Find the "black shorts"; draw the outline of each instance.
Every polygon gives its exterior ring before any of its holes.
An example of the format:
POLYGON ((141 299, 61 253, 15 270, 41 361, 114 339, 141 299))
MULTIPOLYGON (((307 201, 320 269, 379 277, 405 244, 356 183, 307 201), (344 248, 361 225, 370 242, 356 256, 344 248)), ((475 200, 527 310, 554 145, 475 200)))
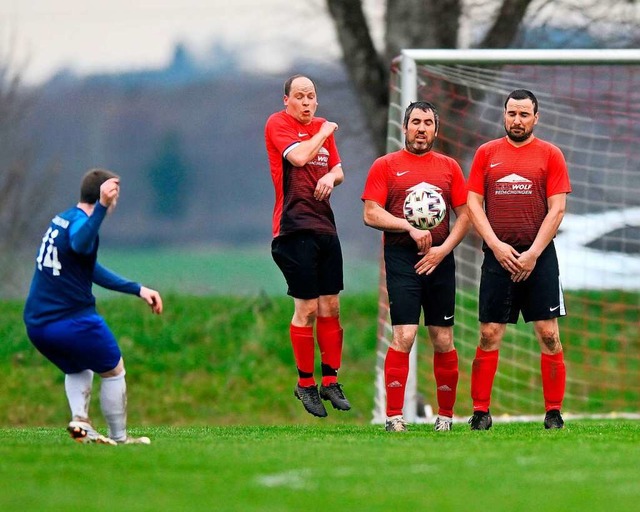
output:
POLYGON ((424 324, 434 326, 452 326, 454 322, 456 284, 455 279, 455 261, 453 253, 448 254, 430 275, 418 275, 414 266, 421 258, 417 253, 415 248, 410 248, 399 246, 385 246, 384 253, 387 289, 390 307, 390 316, 392 325, 419 325, 421 310, 424 314, 424 324))
POLYGON ((336 295, 344 288, 343 279, 343 261, 341 247, 338 236, 334 235, 315 234, 311 232, 299 232, 288 235, 279 236, 273 239, 271 247, 272 256, 284 276, 288 286, 287 294, 297 299, 312 299, 327 295, 336 295))
MULTIPOLYGON (((525 281, 514 283, 511 279, 510 274, 499 263, 490 249, 485 249, 481 277, 479 296, 479 321, 485 323, 517 323, 520 311, 526 322, 556 318, 566 315, 566 311, 562 288, 560 283, 558 261, 554 245, 552 241, 539 257, 532 273, 525 281)), ((526 249, 516 249, 521 252, 526 249)))

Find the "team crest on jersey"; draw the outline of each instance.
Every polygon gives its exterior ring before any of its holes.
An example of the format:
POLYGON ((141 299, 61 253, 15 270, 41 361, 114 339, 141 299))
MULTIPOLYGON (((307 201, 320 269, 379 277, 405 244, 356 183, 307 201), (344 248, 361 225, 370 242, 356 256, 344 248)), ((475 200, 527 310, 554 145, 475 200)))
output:
POLYGON ((423 189, 434 190, 440 194, 444 193, 443 192, 441 188, 426 182, 421 182, 417 184, 408 189, 407 188, 407 193, 413 192, 414 191, 423 189))
POLYGON ((514 173, 513 173, 496 181, 496 186, 495 195, 531 195, 533 185, 531 181, 514 173))
POLYGON ((329 152, 326 148, 322 147, 321 147, 316 156, 310 163, 313 164, 323 166, 328 166, 329 156, 329 152))

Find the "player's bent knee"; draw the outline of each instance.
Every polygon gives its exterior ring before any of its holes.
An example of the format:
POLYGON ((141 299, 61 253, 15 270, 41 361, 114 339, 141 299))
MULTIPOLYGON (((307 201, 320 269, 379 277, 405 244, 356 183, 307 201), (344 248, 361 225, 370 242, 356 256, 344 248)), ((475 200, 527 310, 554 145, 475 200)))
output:
POLYGON ((116 377, 124 373, 125 373, 124 361, 121 357, 117 365, 111 370, 98 374, 102 377, 116 377))

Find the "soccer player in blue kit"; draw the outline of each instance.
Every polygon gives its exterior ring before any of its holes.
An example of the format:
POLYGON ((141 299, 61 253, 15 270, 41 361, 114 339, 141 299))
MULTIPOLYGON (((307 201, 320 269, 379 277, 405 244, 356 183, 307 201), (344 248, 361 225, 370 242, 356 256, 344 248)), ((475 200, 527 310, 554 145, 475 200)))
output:
POLYGON ((139 296, 149 304, 153 313, 162 314, 163 305, 160 294, 156 291, 122 278, 98 263, 99 229, 106 215, 116 207, 120 189, 120 178, 106 169, 91 169, 84 176, 81 183, 80 200, 76 206, 54 217, 42 240, 37 256, 34 274, 24 311, 24 320, 28 336, 35 347, 65 374, 65 389, 72 417, 67 429, 72 437, 79 442, 115 445, 120 444, 150 444, 149 437, 128 437, 126 427, 127 400, 124 363, 118 343, 103 318, 97 313, 92 288, 93 283, 108 289, 139 296), (89 418, 89 407, 94 373, 101 375, 100 404, 103 415, 108 425, 108 438, 94 429, 89 418))

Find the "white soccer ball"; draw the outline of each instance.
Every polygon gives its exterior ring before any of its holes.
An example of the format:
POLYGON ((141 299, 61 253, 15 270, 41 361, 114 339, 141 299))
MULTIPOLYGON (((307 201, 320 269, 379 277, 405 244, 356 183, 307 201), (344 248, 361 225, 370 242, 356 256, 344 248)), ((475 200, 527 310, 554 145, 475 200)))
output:
POLYGON ((445 202, 441 194, 434 189, 424 188, 419 188, 410 191, 405 200, 403 209, 406 220, 413 226, 419 229, 425 230, 429 230, 433 229, 439 225, 445 217, 447 210, 445 202))

